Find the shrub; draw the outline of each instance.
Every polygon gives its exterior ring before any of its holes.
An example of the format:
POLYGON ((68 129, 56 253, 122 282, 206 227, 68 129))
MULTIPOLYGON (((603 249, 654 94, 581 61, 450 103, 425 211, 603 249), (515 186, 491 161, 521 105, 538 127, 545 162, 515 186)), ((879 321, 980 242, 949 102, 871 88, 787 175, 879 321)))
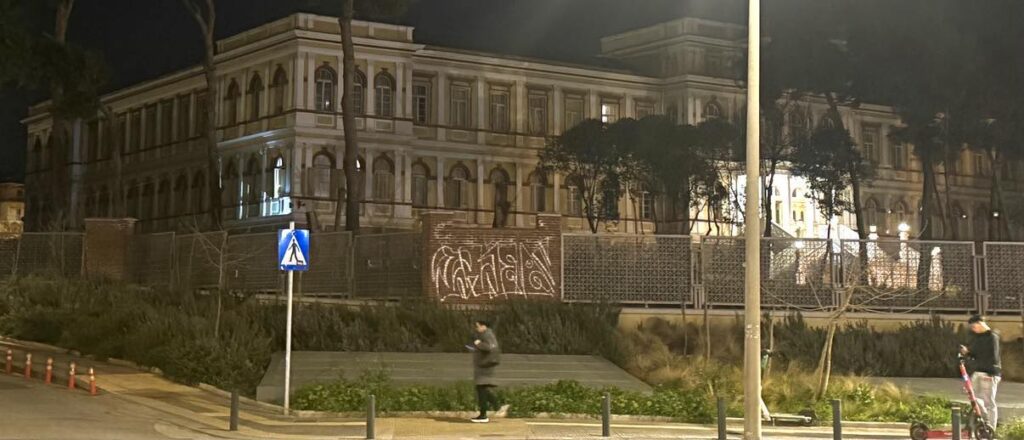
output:
POLYGON ((1018 419, 1008 422, 1001 423, 998 429, 998 438, 1005 440, 1024 440, 1024 419, 1018 419))

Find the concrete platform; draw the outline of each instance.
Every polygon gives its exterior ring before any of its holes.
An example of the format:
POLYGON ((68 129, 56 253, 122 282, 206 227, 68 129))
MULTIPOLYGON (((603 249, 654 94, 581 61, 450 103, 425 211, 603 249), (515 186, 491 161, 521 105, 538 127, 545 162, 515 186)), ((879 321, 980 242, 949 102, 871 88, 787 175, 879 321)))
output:
MULTIPOLYGON (((333 381, 341 377, 352 379, 358 378, 365 371, 387 369, 392 380, 398 384, 434 384, 453 383, 472 380, 472 364, 471 355, 467 353, 382 353, 360 352, 292 352, 292 392, 306 385, 333 381)), ((559 380, 575 380, 585 385, 598 388, 612 386, 625 390, 650 391, 650 387, 612 363, 600 357, 579 355, 540 355, 502 354, 502 363, 496 372, 500 386, 526 386, 553 383, 559 380)), ((283 399, 283 386, 284 364, 283 353, 274 353, 267 372, 257 389, 257 400, 279 404, 283 399)))

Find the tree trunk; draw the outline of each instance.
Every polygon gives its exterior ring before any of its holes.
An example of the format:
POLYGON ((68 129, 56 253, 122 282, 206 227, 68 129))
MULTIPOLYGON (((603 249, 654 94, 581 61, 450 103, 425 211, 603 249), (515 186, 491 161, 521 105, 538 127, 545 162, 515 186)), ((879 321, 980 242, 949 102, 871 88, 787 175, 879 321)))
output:
MULTIPOLYGON (((62 110, 64 98, 64 91, 63 86, 59 80, 54 80, 50 85, 51 101, 52 133, 52 141, 50 146, 49 169, 49 176, 45 176, 47 196, 53 203, 47 204, 44 216, 51 220, 58 218, 66 218, 61 214, 71 212, 70 182, 67 167, 69 163, 69 141, 68 136, 69 122, 62 110)), ((54 29, 54 41, 60 46, 66 46, 68 26, 75 0, 61 0, 57 5, 54 29)), ((62 221, 59 226, 61 230, 65 227, 62 221)))
POLYGON ((852 291, 842 291, 844 297, 841 304, 830 319, 828 325, 828 330, 819 359, 819 363, 815 373, 818 375, 818 385, 813 400, 818 401, 824 397, 827 391, 829 385, 832 361, 832 353, 835 334, 840 320, 848 309, 851 303, 853 295, 852 291))
POLYGON ((709 318, 709 307, 705 306, 703 313, 703 317, 705 344, 705 363, 706 365, 710 363, 712 355, 711 351, 711 328, 709 318))
POLYGON ((216 66, 214 62, 215 49, 213 31, 214 20, 211 16, 208 29, 204 37, 206 52, 204 60, 204 69, 207 86, 206 101, 206 132, 208 180, 208 194, 210 210, 211 228, 217 230, 223 230, 222 215, 222 194, 220 162, 218 147, 216 117, 217 82, 216 77, 216 66))
MULTIPOLYGON (((869 235, 861 201, 861 183, 859 174, 855 167, 851 172, 851 184, 853 195, 853 201, 857 232, 858 236, 858 257, 860 270, 857 271, 861 285, 867 285, 868 281, 867 271, 868 265, 868 257, 867 242, 869 235)), ((844 249, 840 248, 840 252, 844 252, 844 249)))
MULTIPOLYGON (((921 156, 922 162, 923 181, 922 184, 922 207, 920 214, 919 221, 921 225, 928 225, 930 220, 933 216, 933 210, 935 209, 933 197, 937 195, 935 192, 935 173, 932 161, 928 155, 921 156)), ((930 276, 931 253, 922 250, 919 254, 919 261, 917 271, 917 289, 924 290, 928 289, 930 276)), ((922 230, 921 239, 926 240, 932 240, 932 227, 926 227, 922 230)))
POLYGON ((342 230, 342 215, 344 210, 344 206, 345 188, 338 188, 336 192, 336 200, 334 220, 334 225, 333 230, 337 232, 342 230))
MULTIPOLYGON (((354 9, 353 0, 342 0, 342 13, 338 20, 341 32, 343 75, 342 118, 345 143, 343 170, 345 174, 347 195, 345 211, 346 217, 346 231, 358 231, 360 227, 360 208, 361 200, 359 180, 357 173, 358 147, 353 98, 353 87, 355 76, 354 45, 352 39, 352 22, 354 15, 354 9)), ((363 170, 364 174, 373 170, 363 170)), ((371 79, 374 72, 369 72, 371 79)))

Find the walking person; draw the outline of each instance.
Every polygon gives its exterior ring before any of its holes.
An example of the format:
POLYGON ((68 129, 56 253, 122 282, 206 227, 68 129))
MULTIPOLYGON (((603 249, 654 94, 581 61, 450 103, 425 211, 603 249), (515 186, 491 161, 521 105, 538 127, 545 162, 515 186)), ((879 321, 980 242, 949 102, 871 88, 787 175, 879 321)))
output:
POLYGON ((495 371, 500 361, 500 351, 497 339, 489 323, 484 320, 477 320, 474 324, 474 332, 472 345, 466 345, 473 352, 474 380, 480 414, 470 420, 475 423, 489 423, 488 410, 497 407, 497 401, 492 389, 497 386, 495 379, 495 371))
POLYGON ((971 378, 976 396, 984 403, 988 416, 988 420, 993 429, 997 427, 998 411, 996 400, 997 388, 1001 378, 1001 368, 1000 341, 998 333, 992 330, 981 315, 974 315, 967 321, 971 335, 967 346, 960 345, 960 352, 970 360, 968 367, 972 373, 971 378))

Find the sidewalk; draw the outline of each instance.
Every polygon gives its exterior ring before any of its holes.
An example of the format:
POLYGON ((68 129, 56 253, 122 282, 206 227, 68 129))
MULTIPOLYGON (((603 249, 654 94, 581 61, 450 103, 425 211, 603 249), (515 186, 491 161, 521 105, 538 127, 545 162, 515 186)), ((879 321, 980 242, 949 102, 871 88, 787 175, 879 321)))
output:
MULTIPOLYGON (((102 392, 136 405, 140 405, 167 415, 155 429, 173 438, 201 438, 309 440, 324 439, 363 439, 366 435, 365 419, 327 417, 310 419, 283 416, 281 408, 245 399, 241 402, 239 432, 228 431, 229 397, 219 392, 176 384, 156 374, 124 365, 95 361, 72 355, 63 350, 38 344, 0 339, 0 349, 4 354, 9 347, 15 351, 15 374, 21 373, 25 352, 33 353, 33 380, 41 382, 47 356, 54 359, 55 386, 66 386, 67 364, 73 360, 78 364, 80 393, 87 393, 87 373, 89 366, 95 368, 98 385, 102 392)), ((600 438, 601 426, 598 420, 576 419, 494 419, 488 424, 473 424, 462 418, 433 417, 385 418, 376 420, 376 439, 567 439, 600 438)), ((612 421, 612 438, 629 439, 716 439, 715 427, 672 423, 631 422, 612 421)), ((831 428, 783 428, 765 427, 765 438, 780 439, 831 438, 831 428)), ((869 429, 844 427, 844 439, 906 439, 906 429, 869 429)), ((740 438, 742 427, 734 422, 729 423, 729 439, 740 438)))

